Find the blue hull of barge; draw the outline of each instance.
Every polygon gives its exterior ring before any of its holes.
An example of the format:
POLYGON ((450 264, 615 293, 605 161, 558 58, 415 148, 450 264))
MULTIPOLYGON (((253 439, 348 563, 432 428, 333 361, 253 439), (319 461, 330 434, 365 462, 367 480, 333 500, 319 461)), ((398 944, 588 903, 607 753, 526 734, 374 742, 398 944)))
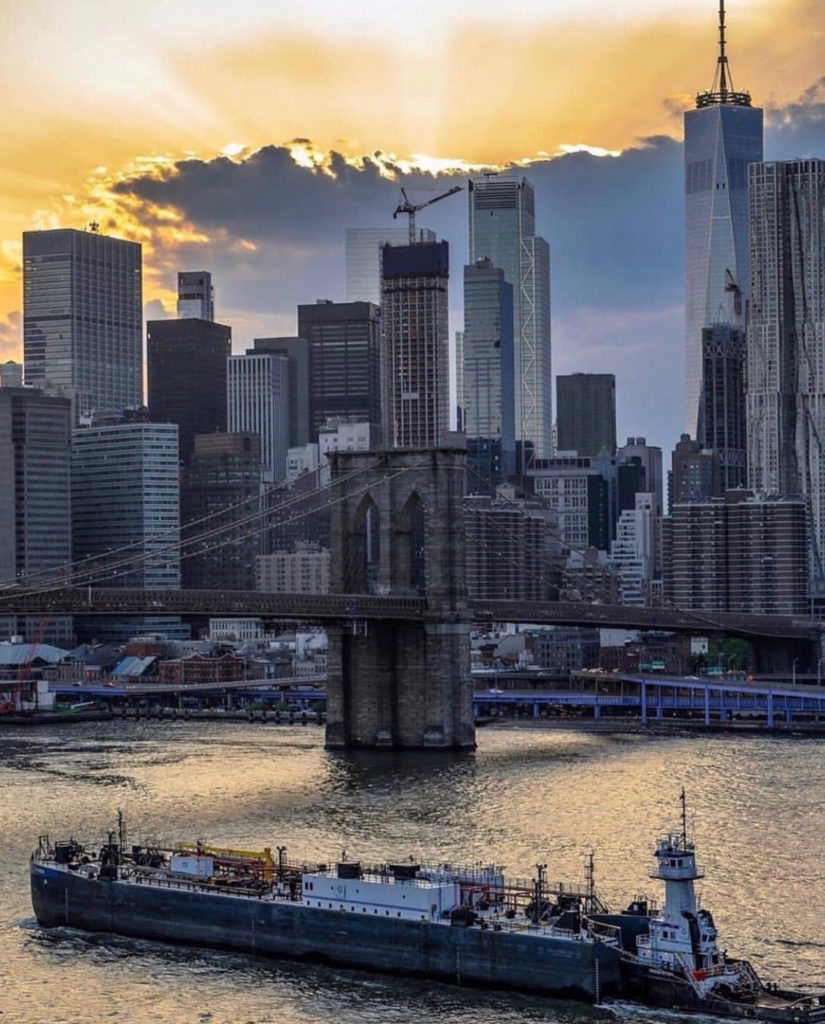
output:
POLYGON ((163 886, 86 877, 38 863, 31 864, 31 896, 36 917, 41 927, 68 927, 160 941, 225 949, 260 955, 323 962, 376 971, 424 976, 453 983, 502 988, 593 1001, 619 991, 620 967, 618 950, 605 944, 539 937, 529 931, 508 931, 379 917, 364 919, 352 913, 304 907, 299 902, 266 900, 229 893, 209 892, 189 886, 163 886))

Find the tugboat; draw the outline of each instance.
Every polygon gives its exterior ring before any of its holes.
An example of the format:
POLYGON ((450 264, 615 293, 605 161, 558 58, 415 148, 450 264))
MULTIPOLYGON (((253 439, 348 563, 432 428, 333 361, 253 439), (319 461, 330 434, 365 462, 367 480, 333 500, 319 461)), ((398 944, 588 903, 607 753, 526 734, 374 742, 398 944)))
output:
MULTIPOLYGON (((710 911, 698 906, 693 882, 705 876, 697 865, 694 843, 687 838, 685 791, 681 795, 681 832, 669 833, 659 839, 654 854, 659 865, 650 877, 665 881, 665 902, 663 910, 649 914, 647 934, 636 934, 634 950, 626 948, 623 955, 622 989, 625 994, 647 1004, 769 1021, 814 1023, 825 1022, 825 996, 817 997, 784 990, 762 982, 748 961, 730 958, 718 948, 716 928, 710 911)), ((638 902, 627 913, 632 915, 640 910, 638 902)))

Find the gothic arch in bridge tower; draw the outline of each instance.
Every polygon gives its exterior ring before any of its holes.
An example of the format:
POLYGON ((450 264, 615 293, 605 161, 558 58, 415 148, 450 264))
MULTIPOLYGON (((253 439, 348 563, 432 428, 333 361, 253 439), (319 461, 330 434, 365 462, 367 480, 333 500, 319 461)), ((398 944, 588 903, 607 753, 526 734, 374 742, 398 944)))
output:
POLYGON ((368 492, 363 498, 354 513, 345 540, 345 591, 349 593, 373 593, 377 591, 380 560, 380 537, 381 517, 379 507, 368 492))
POLYGON ((415 594, 424 595, 426 591, 426 524, 424 503, 417 489, 411 493, 395 518, 393 525, 391 549, 391 591, 397 594, 415 594))

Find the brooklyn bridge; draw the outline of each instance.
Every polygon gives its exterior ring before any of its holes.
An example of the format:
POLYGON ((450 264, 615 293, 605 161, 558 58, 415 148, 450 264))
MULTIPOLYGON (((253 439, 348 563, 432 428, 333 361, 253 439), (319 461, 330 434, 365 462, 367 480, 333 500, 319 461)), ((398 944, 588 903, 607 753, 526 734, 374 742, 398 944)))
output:
MULTIPOLYGON (((146 589, 109 585, 138 561, 151 557, 145 550, 113 552, 104 562, 75 563, 47 579, 14 581, 0 587, 0 615, 43 616, 179 616, 192 619, 253 616, 272 621, 323 625, 329 637, 326 743, 329 747, 374 746, 461 748, 475 745, 468 635, 475 624, 504 622, 618 628, 746 638, 754 663, 789 668, 794 661, 816 668, 821 659, 821 624, 811 619, 619 604, 589 594, 587 600, 515 600, 507 597, 468 595, 463 511, 466 491, 466 454, 463 449, 446 447, 427 451, 341 452, 331 453, 331 481, 318 491, 330 518, 330 594, 180 589, 146 589)), ((175 555, 184 558, 194 549, 238 543, 238 519, 228 528, 202 524, 195 538, 175 541, 175 555)), ((252 511, 244 520, 250 532, 268 528, 275 511, 252 511)))

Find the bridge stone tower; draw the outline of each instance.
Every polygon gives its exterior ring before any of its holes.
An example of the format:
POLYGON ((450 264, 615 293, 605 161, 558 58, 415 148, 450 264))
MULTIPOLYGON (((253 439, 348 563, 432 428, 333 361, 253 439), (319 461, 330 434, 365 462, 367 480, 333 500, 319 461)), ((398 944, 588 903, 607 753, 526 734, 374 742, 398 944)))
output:
POLYGON ((466 592, 463 525, 461 504, 465 488, 466 450, 447 446, 435 449, 331 453, 331 592, 352 595, 374 594, 398 600, 398 619, 347 620, 329 629, 328 680, 326 747, 373 747, 457 749, 475 747, 469 655, 470 619, 466 592))

